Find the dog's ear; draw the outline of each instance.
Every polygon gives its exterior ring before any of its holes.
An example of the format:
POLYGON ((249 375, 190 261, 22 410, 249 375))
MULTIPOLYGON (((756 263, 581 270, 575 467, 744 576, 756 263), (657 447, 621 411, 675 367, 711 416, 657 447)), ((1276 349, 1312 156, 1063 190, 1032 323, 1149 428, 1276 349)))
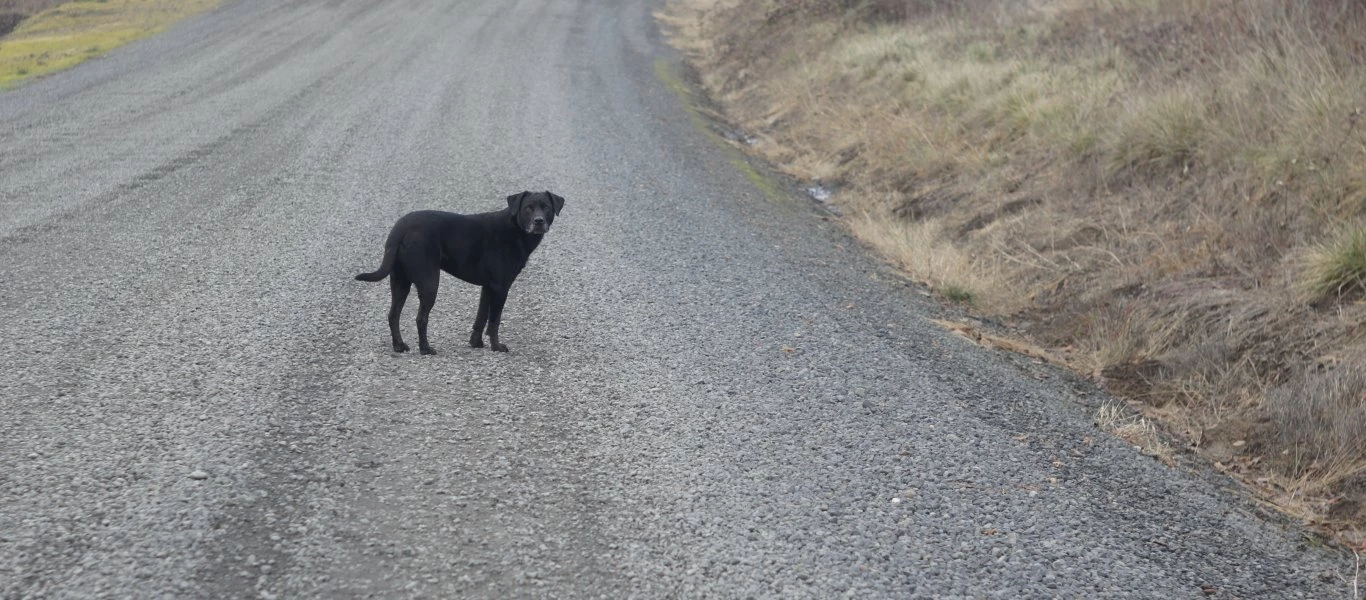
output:
POLYGON ((515 213, 521 210, 521 204, 525 197, 531 193, 527 191, 520 192, 522 193, 512 195, 507 197, 508 207, 515 213))
POLYGON ((550 192, 546 191, 547 196, 551 199, 554 214, 558 216, 564 204, 564 198, 550 192))

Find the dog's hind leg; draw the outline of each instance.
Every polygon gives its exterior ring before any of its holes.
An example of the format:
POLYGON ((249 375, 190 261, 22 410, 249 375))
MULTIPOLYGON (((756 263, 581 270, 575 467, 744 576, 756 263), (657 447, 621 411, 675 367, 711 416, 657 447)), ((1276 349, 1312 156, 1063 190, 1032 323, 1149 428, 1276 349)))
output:
POLYGON ((482 286, 478 308, 469 343, 472 348, 480 348, 484 347, 483 336, 489 313, 489 303, 490 294, 488 286, 482 286))
POLYGON ((400 317, 403 307, 410 292, 411 283, 401 268, 393 270, 390 276, 391 294, 391 304, 388 314, 388 322, 391 334, 392 345, 394 352, 407 352, 411 349, 402 339, 400 331, 400 317))
POLYGON ((439 271, 434 271, 429 274, 415 278, 413 282, 417 289, 419 300, 419 306, 416 321, 419 338, 419 349, 421 354, 429 355, 436 354, 429 344, 427 330, 429 313, 434 305, 437 294, 439 282, 439 271))
POLYGON ((508 352, 509 348, 499 341, 499 330, 502 313, 508 293, 507 286, 484 286, 484 292, 480 295, 488 297, 488 310, 487 333, 492 351, 508 352))

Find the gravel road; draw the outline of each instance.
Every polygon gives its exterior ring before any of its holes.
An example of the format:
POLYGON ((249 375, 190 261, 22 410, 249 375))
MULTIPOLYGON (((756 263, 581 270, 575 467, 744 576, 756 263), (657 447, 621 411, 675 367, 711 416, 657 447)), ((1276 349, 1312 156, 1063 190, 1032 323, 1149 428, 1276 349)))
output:
POLYGON ((802 199, 764 194, 698 124, 659 74, 677 69, 677 58, 660 42, 648 0, 327 1, 239 0, 91 63, 0 96, 0 597, 377 597, 1206 598, 1327 598, 1349 598, 1352 561, 1256 514, 1221 478, 1164 467, 1093 427, 1081 392, 944 333, 926 321, 937 309, 802 199), (510 295, 503 333, 510 355, 465 347, 478 290, 447 277, 432 317, 434 358, 388 351, 386 286, 351 279, 377 266, 391 222, 413 208, 489 211, 520 190, 555 190, 568 203, 510 295))

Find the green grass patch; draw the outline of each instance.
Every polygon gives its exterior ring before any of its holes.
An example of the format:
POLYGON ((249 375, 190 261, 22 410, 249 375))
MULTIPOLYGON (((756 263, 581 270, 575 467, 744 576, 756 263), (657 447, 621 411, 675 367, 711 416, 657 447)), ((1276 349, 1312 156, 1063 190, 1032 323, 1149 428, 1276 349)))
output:
POLYGON ((0 41, 0 89, 13 88, 27 79, 63 70, 122 45, 164 30, 176 22, 214 7, 222 0, 84 0, 65 3, 32 16, 0 41))
POLYGON ((704 115, 698 105, 701 101, 696 92, 674 69, 669 61, 659 58, 654 64, 656 77, 678 96, 689 116, 694 127, 708 139, 727 152, 731 158, 730 162, 770 201, 778 201, 784 199, 786 195, 778 183, 758 170, 740 153, 733 148, 712 128, 710 120, 704 115))
POLYGON ((783 201, 787 196, 779 185, 771 178, 762 173, 751 164, 743 157, 735 157, 731 162, 747 179, 771 201, 783 201))
POLYGON ((944 297, 952 302, 969 306, 974 306, 976 297, 971 290, 956 284, 946 283, 940 290, 944 297))

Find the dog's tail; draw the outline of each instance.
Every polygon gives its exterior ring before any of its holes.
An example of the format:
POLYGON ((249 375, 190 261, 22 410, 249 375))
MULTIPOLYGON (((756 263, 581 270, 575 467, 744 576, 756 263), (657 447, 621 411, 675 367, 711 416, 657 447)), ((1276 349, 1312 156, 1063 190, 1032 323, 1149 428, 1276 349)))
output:
POLYGON ((355 276, 355 280, 373 282, 380 281, 390 274, 396 259, 397 249, 397 244, 386 244, 385 251, 380 267, 376 271, 369 273, 363 273, 355 276))

